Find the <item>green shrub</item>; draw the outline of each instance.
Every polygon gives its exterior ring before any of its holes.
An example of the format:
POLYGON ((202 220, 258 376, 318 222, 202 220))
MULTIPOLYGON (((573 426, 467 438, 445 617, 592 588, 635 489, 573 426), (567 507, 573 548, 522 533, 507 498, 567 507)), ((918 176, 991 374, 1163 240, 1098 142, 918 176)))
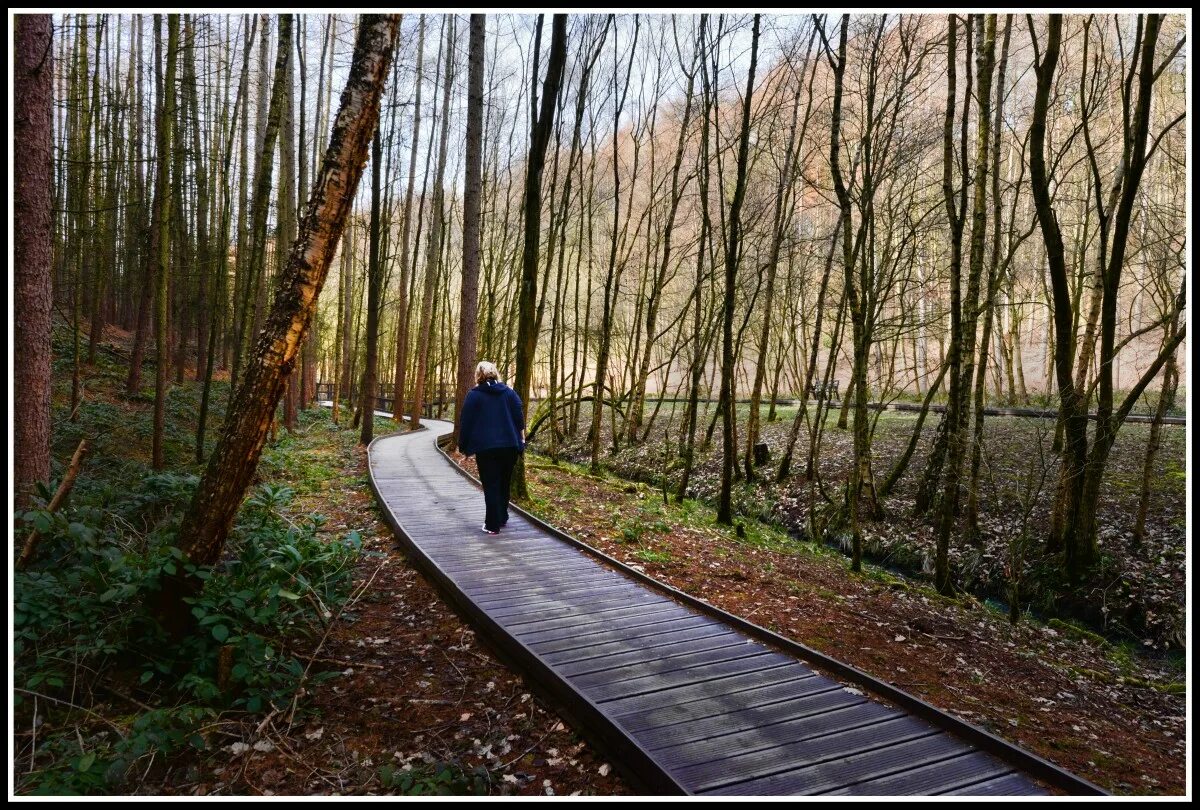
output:
MULTIPOLYGON (((71 726, 48 728, 38 735, 34 771, 24 777, 23 792, 90 793, 110 791, 122 781, 131 764, 152 752, 170 753, 186 746, 205 747, 201 726, 223 711, 258 712, 290 702, 305 675, 302 660, 286 648, 320 633, 350 593, 353 564, 362 547, 357 532, 335 543, 317 537, 326 520, 318 514, 292 520, 283 514, 294 493, 286 487, 261 486, 242 508, 223 560, 213 567, 191 567, 174 544, 178 521, 196 486, 196 476, 156 473, 123 492, 114 485, 95 484, 74 506, 54 514, 38 507, 23 514, 23 523, 43 534, 37 562, 14 577, 13 613, 14 706, 20 708, 33 693, 75 703, 105 683, 134 683, 152 707, 121 726, 117 737, 105 730, 86 739, 71 726), (178 573, 180 566, 205 582, 198 596, 187 599, 198 629, 177 642, 170 639, 150 615, 147 598, 165 577, 178 573)), ((310 683, 337 674, 310 674, 310 683)), ((47 701, 38 710, 45 717, 47 701)))

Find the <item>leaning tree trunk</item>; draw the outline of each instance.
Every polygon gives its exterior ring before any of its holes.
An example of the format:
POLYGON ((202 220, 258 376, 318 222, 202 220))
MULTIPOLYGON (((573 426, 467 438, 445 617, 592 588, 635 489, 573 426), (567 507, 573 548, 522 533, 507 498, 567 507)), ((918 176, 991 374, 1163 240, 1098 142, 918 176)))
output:
POLYGON ((18 15, 14 35, 15 70, 14 85, 14 175, 15 339, 21 350, 15 353, 14 388, 21 393, 15 400, 14 486, 18 510, 28 505, 30 492, 35 482, 48 482, 50 474, 52 247, 52 127, 53 93, 52 24, 50 15, 18 15))
MULTIPOLYGON (((259 340, 229 409, 221 436, 178 532, 178 543, 186 558, 196 565, 210 565, 219 559, 233 521, 254 473, 271 424, 271 420, 310 324, 363 170, 368 145, 378 123, 380 99, 398 31, 399 15, 363 15, 348 79, 319 176, 311 194, 298 238, 281 270, 277 293, 259 340)), ((183 598, 199 591, 201 580, 178 573, 162 584, 155 613, 169 631, 181 635, 191 618, 183 598)))

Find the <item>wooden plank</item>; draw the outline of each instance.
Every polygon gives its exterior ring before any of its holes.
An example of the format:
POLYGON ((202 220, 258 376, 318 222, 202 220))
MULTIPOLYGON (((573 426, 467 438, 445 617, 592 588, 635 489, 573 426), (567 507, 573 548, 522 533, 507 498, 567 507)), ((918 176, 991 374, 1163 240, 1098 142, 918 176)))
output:
POLYGON ((1044 795, 1046 791, 1029 777, 1020 773, 1009 774, 984 780, 971 785, 946 791, 949 795, 972 796, 1009 796, 1044 795))
POLYGON ((543 582, 562 582, 575 581, 590 574, 592 563, 586 562, 563 562, 557 566, 551 557, 545 560, 532 560, 525 562, 517 560, 499 560, 488 562, 461 562, 442 566, 443 571, 458 578, 468 578, 474 585, 495 584, 506 580, 510 582, 526 582, 532 584, 543 582))
MULTIPOLYGON (((843 693, 824 693, 816 702, 823 705, 815 706, 809 714, 783 722, 754 727, 738 732, 710 737, 683 739, 672 745, 655 747, 657 754, 674 768, 699 767, 726 759, 734 752, 745 755, 758 751, 769 751, 777 746, 793 745, 806 740, 812 740, 865 727, 875 728, 883 721, 903 716, 896 712, 859 696, 854 696, 843 693)), ((794 755, 787 758, 789 762, 794 760, 794 755)))
POLYGON ((571 681, 580 688, 600 687, 609 688, 624 687, 632 689, 655 688, 665 680, 702 680, 707 678, 711 670, 738 660, 769 656, 770 652, 760 645, 747 639, 743 639, 733 645, 664 659, 644 659, 635 663, 572 676, 571 681))
POLYGON ((554 606, 564 614, 585 618, 591 613, 611 604, 614 600, 629 605, 639 605, 654 601, 654 597, 628 585, 602 585, 597 587, 574 591, 567 593, 544 592, 529 594, 518 588, 517 592, 498 598, 485 608, 490 613, 499 616, 502 612, 516 610, 528 606, 554 606))
POLYGON ((679 631, 650 639, 631 641, 620 640, 584 649, 579 649, 549 654, 545 656, 546 660, 556 666, 604 658, 609 656, 635 652, 647 656, 653 656, 673 650, 679 644, 696 641, 703 641, 725 636, 737 636, 736 632, 718 625, 716 626, 704 626, 690 630, 679 631))
POLYGON ((595 567, 595 562, 579 556, 564 556, 559 549, 543 547, 533 548, 514 548, 503 550, 492 550, 468 548, 449 552, 438 553, 438 565, 446 570, 485 567, 522 566, 524 571, 541 563, 586 562, 595 567))
POLYGON ((681 723, 702 723, 710 720, 718 724, 729 713, 745 712, 760 707, 775 707, 779 704, 800 699, 808 695, 832 689, 841 689, 841 685, 827 681, 801 665, 780 670, 777 677, 760 684, 760 679, 748 684, 733 678, 720 694, 647 707, 616 714, 616 719, 631 732, 643 737, 652 732, 667 729, 681 723))
MULTIPOLYGON (((556 566, 552 560, 544 562, 531 562, 522 564, 519 569, 521 578, 532 579, 581 573, 589 570, 594 564, 589 561, 577 562, 566 562, 556 566)), ((496 580, 506 575, 512 577, 513 573, 500 563, 493 563, 446 565, 441 567, 445 572, 457 576, 473 576, 476 582, 487 579, 496 580)), ((510 565, 509 569, 515 567, 510 565)))
POLYGON ((550 597, 531 603, 502 607, 488 613, 505 624, 509 620, 520 621, 531 617, 539 619, 544 617, 558 615, 587 618, 589 611, 601 610, 606 607, 611 607, 634 604, 654 604, 654 596, 642 593, 635 600, 624 593, 592 600, 586 606, 550 597))
MULTIPOLYGON (((849 695, 837 684, 822 684, 815 678, 789 684, 793 695, 787 699, 752 706, 740 707, 741 701, 734 702, 723 700, 711 701, 700 709, 707 709, 712 714, 642 729, 638 735, 648 749, 655 750, 751 731, 756 733, 775 725, 810 717, 839 708, 846 708, 866 702, 867 698, 849 695)), ((686 708, 675 707, 676 711, 686 715, 686 708)), ((659 716, 670 718, 670 713, 659 716)), ((693 706, 692 713, 698 713, 693 706)))
POLYGON ((650 663, 656 669, 660 666, 688 660, 707 653, 723 654, 732 647, 742 649, 752 643, 739 634, 729 633, 691 641, 685 641, 659 648, 649 658, 645 649, 635 649, 628 652, 558 666, 559 671, 570 677, 575 678, 602 673, 606 675, 629 671, 631 667, 640 667, 650 663))
POLYGON ((989 755, 978 751, 964 751, 959 756, 902 771, 888 776, 871 778, 823 793, 829 795, 931 795, 950 792, 1012 773, 1012 768, 989 755))
POLYGON ((612 682, 592 684, 581 689, 594 701, 600 703, 623 697, 659 692, 679 686, 718 679, 724 676, 768 668, 772 665, 789 662, 788 658, 762 649, 751 655, 690 668, 612 682))
POLYGON ((910 717, 898 715, 892 719, 868 726, 731 757, 723 760, 674 771, 687 783, 694 783, 696 792, 724 795, 810 795, 818 791, 833 789, 869 776, 884 776, 901 769, 952 756, 965 748, 962 743, 910 717))
POLYGON ((648 637, 671 631, 704 625, 710 623, 705 618, 681 613, 676 610, 642 616, 631 617, 628 623, 619 620, 608 623, 600 622, 587 627, 557 628, 525 634, 520 627, 515 629, 516 635, 525 644, 541 654, 569 649, 575 649, 626 638, 648 637))
POLYGON ((602 630, 621 630, 674 618, 695 617, 665 597, 659 597, 660 601, 631 604, 621 604, 593 610, 589 615, 567 615, 526 622, 511 622, 510 627, 524 641, 541 642, 569 638, 572 633, 602 630))
POLYGON ((472 600, 485 609, 489 610, 550 597, 561 599, 584 600, 607 594, 643 594, 644 590, 625 580, 610 580, 597 578, 593 581, 589 580, 573 586, 556 587, 552 585, 530 587, 520 583, 514 583, 505 591, 494 591, 483 593, 471 590, 472 600))
MULTIPOLYGON (((541 583, 533 585, 509 581, 479 585, 471 590, 471 596, 479 604, 485 604, 489 599, 498 595, 512 592, 514 588, 519 587, 529 593, 551 592, 560 587, 557 583, 541 583)), ((608 572, 593 577, 589 577, 587 582, 573 586, 569 585, 564 588, 564 592, 592 587, 604 583, 620 583, 639 587, 634 583, 617 573, 608 572)))
POLYGON ((620 722, 624 722, 627 715, 648 711, 655 708, 676 706, 725 699, 728 695, 794 680, 810 675, 812 670, 794 661, 789 661, 746 672, 735 672, 700 683, 680 685, 649 694, 640 694, 603 701, 605 708, 620 722))

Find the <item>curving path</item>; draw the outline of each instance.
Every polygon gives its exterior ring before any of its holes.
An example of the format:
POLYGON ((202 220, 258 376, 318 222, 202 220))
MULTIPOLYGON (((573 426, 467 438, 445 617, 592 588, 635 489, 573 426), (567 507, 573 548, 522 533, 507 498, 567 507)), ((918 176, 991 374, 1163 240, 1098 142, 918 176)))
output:
POLYGON ((506 658, 548 693, 566 717, 647 791, 660 793, 762 795, 807 794, 1033 795, 1050 792, 1048 785, 1069 793, 1101 793, 1097 787, 866 675, 638 575, 514 508, 507 527, 496 537, 481 533, 484 505, 478 486, 440 453, 435 441, 453 428, 447 421, 423 420, 426 430, 377 438, 369 450, 371 482, 385 515, 405 547, 456 606, 506 658), (818 673, 803 658, 848 677, 852 687, 818 673), (879 693, 908 707, 909 712, 873 697, 879 693))

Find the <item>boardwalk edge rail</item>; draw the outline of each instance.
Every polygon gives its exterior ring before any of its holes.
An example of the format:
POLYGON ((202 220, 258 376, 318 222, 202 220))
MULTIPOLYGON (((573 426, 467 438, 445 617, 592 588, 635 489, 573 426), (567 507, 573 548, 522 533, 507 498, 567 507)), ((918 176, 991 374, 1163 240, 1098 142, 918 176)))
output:
MULTIPOLYGON (((509 507, 552 536, 592 556, 644 584, 700 612, 728 623, 756 639, 861 686, 977 747, 1072 795, 1111 795, 1097 785, 981 728, 941 710, 893 685, 816 650, 692 596, 635 569, 574 537, 513 503, 509 507)), ((460 465, 445 450, 452 434, 447 434, 435 440, 438 451, 463 476, 480 486, 479 480, 460 465)), ((568 706, 586 699, 571 691, 568 706)), ((500 628, 483 614, 484 618, 494 631, 500 628)), ((473 606, 472 616, 482 612, 473 606)))

